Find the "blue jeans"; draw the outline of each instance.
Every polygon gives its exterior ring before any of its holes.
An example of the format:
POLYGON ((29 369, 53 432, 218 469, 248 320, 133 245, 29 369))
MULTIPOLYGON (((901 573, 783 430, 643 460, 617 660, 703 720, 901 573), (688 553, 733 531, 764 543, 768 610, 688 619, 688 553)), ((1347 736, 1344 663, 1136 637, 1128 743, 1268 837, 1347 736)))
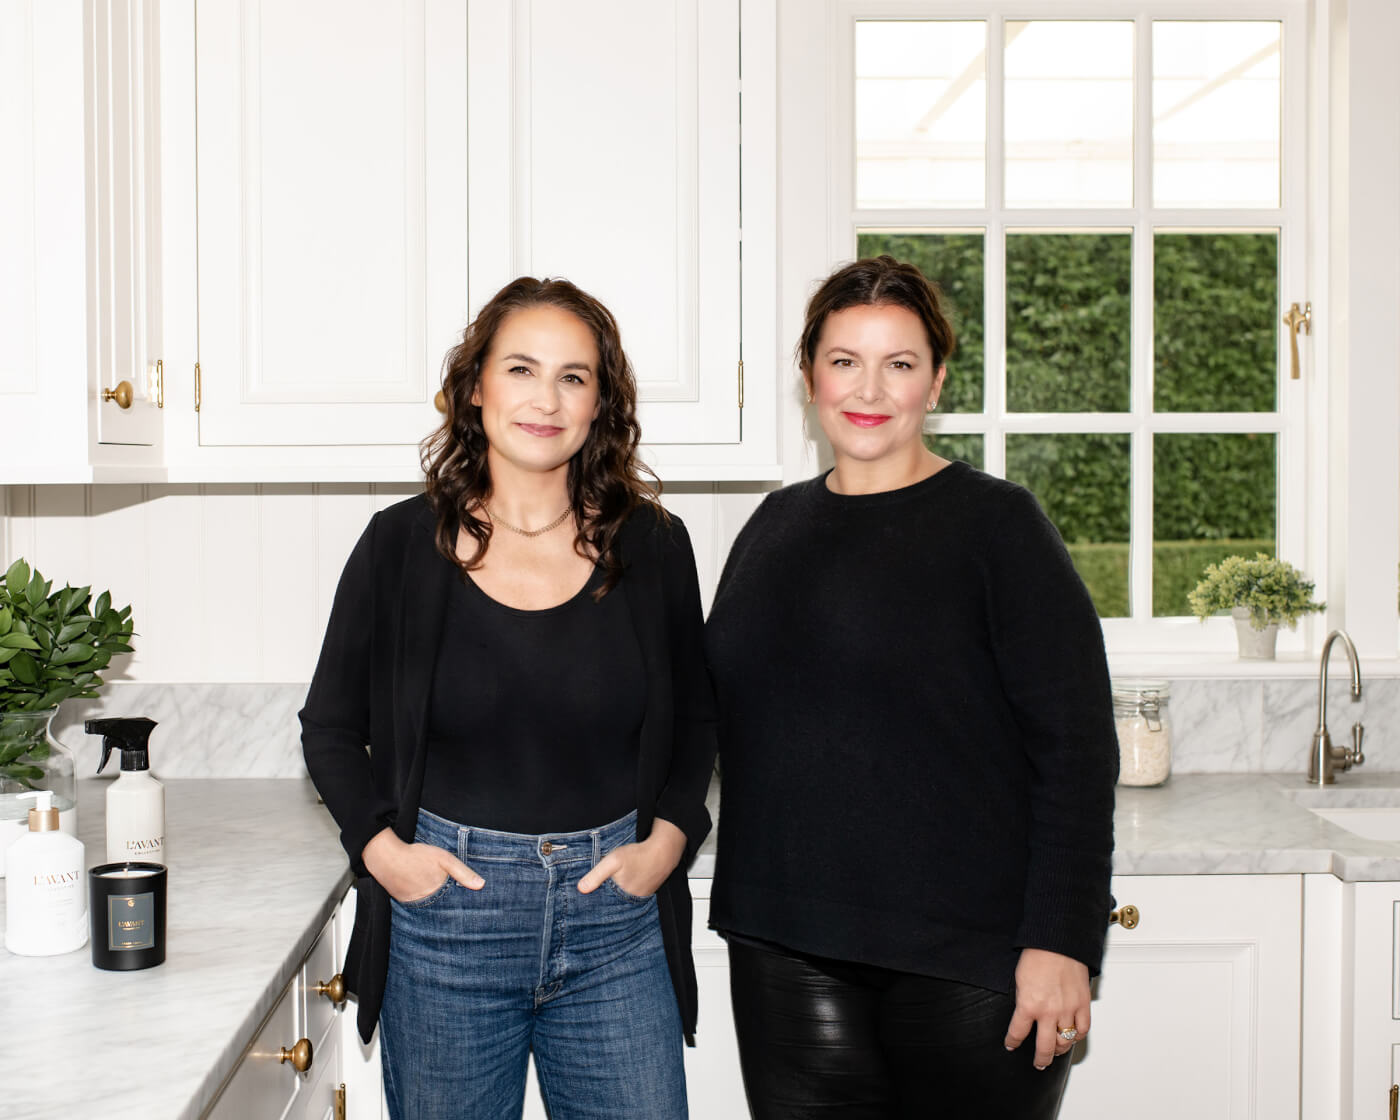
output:
POLYGON ((392 902, 390 963, 379 1027, 385 1086, 391 1117, 409 1120, 517 1120, 522 1114, 528 1055, 533 1051, 545 1106, 554 1120, 685 1120, 687 1113, 680 1019, 663 948, 655 898, 630 896, 609 879, 587 896, 576 889, 581 878, 608 850, 635 839, 635 814, 590 831, 532 836, 465 827, 421 810, 415 840, 447 849, 474 869, 486 882, 480 891, 467 890, 451 878, 433 895, 408 903, 392 902))

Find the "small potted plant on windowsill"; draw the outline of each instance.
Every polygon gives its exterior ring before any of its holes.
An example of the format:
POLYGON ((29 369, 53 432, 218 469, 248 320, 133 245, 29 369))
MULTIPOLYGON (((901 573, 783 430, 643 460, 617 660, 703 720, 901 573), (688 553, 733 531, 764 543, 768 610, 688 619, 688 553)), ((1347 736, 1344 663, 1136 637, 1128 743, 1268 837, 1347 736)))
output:
POLYGON ((1266 660, 1274 658, 1278 626, 1283 623, 1293 629, 1301 615, 1325 609, 1325 604, 1313 599, 1314 583, 1289 563, 1258 552, 1252 560, 1236 554, 1207 567, 1201 580, 1187 598, 1195 615, 1202 620, 1215 613, 1229 610, 1235 622, 1241 659, 1266 660))
POLYGON ((3 848, 26 828, 27 811, 34 803, 18 796, 34 788, 54 791, 54 806, 60 810, 60 824, 67 832, 76 830, 76 792, 71 754, 49 734, 49 726, 63 700, 96 697, 103 682, 101 675, 115 653, 131 652, 131 607, 113 608, 108 591, 93 600, 90 587, 52 589, 52 584, 20 558, 0 578, 0 876, 3 872, 3 848))

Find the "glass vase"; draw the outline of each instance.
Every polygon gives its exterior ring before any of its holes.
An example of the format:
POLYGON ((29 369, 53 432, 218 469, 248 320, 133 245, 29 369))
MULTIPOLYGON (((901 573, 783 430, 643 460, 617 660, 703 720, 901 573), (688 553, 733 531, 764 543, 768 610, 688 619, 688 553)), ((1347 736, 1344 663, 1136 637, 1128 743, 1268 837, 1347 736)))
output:
POLYGON ((28 811, 35 806, 35 798, 19 796, 32 790, 50 790, 53 794, 53 807, 59 810, 60 828, 71 835, 77 835, 76 787, 73 755, 49 731, 58 708, 30 712, 0 712, 0 877, 4 876, 4 853, 10 844, 28 829, 28 811))

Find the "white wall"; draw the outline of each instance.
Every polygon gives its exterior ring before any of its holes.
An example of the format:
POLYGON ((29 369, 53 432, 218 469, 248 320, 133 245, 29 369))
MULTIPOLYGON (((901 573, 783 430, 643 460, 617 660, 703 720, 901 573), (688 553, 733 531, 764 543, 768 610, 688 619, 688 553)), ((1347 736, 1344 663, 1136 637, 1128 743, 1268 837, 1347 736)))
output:
MULTIPOLYGON (((101 485, 0 487, 0 555, 4 568, 21 555, 58 586, 91 584, 96 592, 111 589, 116 605, 132 604, 136 627, 135 652, 107 679, 146 682, 303 682, 309 680, 342 565, 372 513, 416 491, 405 485, 264 485, 228 486, 101 485)), ((693 539, 706 608, 732 539, 763 495, 760 487, 740 484, 679 484, 666 490, 665 505, 684 520, 693 539)))

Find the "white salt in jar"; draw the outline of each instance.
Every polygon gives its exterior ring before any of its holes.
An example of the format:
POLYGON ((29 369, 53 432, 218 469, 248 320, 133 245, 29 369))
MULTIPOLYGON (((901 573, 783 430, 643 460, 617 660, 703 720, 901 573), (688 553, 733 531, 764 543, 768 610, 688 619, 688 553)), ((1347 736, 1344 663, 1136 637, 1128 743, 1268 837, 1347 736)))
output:
POLYGON ((1168 682, 1159 680, 1128 680, 1113 682, 1112 693, 1114 713, 1120 752, 1119 784, 1126 786, 1155 786, 1164 783, 1170 774, 1171 756, 1168 682))

